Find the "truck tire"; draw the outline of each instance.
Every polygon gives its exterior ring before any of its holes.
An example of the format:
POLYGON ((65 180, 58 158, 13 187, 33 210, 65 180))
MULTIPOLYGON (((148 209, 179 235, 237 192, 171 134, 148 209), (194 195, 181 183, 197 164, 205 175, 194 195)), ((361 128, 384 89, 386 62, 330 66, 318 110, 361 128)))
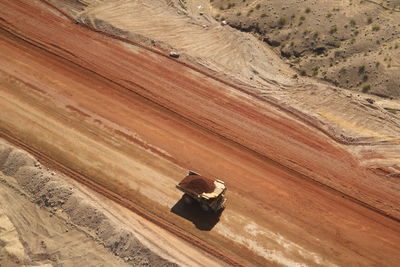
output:
POLYGON ((184 203, 188 205, 194 204, 193 203, 193 198, 190 196, 186 194, 184 194, 182 198, 184 203))
POLYGON ((210 208, 208 205, 204 204, 203 205, 202 203, 201 208, 203 211, 207 212, 211 209, 210 208))

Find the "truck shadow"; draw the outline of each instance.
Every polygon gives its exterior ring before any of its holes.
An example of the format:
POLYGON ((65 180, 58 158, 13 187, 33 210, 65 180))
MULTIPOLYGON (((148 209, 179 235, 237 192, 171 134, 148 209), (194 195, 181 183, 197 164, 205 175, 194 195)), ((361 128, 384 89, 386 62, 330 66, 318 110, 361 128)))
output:
POLYGON ((169 210, 175 214, 190 221, 195 225, 197 229, 204 231, 210 231, 218 222, 223 210, 216 213, 210 211, 208 212, 202 210, 199 204, 195 203, 189 205, 184 202, 182 198, 169 210))

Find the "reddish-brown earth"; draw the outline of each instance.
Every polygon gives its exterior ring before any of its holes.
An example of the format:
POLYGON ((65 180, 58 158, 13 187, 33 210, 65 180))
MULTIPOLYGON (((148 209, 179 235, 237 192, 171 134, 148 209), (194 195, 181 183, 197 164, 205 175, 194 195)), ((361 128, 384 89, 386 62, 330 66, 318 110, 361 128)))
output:
POLYGON ((207 178, 197 175, 188 175, 178 184, 182 187, 189 190, 196 192, 197 194, 206 193, 210 193, 214 191, 215 187, 213 181, 207 178))
POLYGON ((332 265, 400 265, 400 238, 398 184, 391 183, 361 167, 345 149, 322 133, 283 110, 189 68, 171 59, 138 47, 130 46, 73 23, 38 1, 1 1, 0 6, 0 53, 1 57, 0 110, 0 131, 17 138, 23 143, 72 170, 81 173, 100 186, 156 215, 159 220, 164 220, 232 257, 240 258, 242 262, 262 265, 273 262, 283 264, 298 263, 332 265), (229 205, 216 227, 210 232, 199 231, 184 219, 169 212, 174 199, 178 201, 175 185, 184 175, 185 169, 193 169, 207 176, 217 177, 225 181, 229 188, 229 205), (277 237, 263 236, 258 229, 267 229, 277 237), (287 243, 296 244, 296 249, 290 250, 287 243), (161 198, 154 192, 164 193, 166 198, 161 198), (140 191, 148 187, 155 191, 140 191), (276 251, 283 252, 278 257, 276 251))

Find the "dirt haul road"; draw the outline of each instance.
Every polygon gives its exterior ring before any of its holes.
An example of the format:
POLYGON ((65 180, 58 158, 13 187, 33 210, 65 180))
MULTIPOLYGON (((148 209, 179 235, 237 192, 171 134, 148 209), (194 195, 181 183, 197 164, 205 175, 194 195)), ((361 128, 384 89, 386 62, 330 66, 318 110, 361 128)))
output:
POLYGON ((0 131, 11 134, 32 148, 45 154, 68 168, 83 174, 102 186, 209 244, 244 263, 264 265, 269 262, 284 265, 306 264, 313 265, 400 265, 400 231, 399 223, 311 181, 297 172, 243 147, 240 143, 324 182, 339 189, 347 187, 346 191, 394 216, 398 215, 396 198, 386 186, 376 184, 373 176, 356 164, 347 153, 328 138, 283 112, 261 103, 249 96, 187 68, 169 59, 134 46, 129 46, 74 24, 38 1, 1 1, 0 6, 0 21, 3 29, 0 35, 0 131), (201 214, 187 212, 178 201, 181 194, 174 187, 190 168, 204 175, 222 178, 229 187, 229 207, 219 220, 201 220, 201 214), (220 134, 237 141, 231 142, 220 134))

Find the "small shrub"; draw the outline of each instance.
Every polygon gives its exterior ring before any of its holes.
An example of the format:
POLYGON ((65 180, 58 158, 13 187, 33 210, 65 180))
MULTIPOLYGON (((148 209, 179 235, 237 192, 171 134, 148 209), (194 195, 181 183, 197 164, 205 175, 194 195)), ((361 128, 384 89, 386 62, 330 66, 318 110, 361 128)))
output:
POLYGON ((337 32, 337 26, 335 25, 333 26, 332 26, 329 32, 331 34, 333 34, 337 32))
POLYGON ((397 114, 398 110, 399 112, 400 110, 389 108, 384 108, 384 109, 393 114, 397 114))
POLYGON ((375 24, 372 28, 373 31, 379 31, 380 30, 380 26, 376 25, 375 24))
POLYGON ((365 74, 362 79, 365 83, 368 79, 369 78, 368 75, 365 74))
POLYGON ((347 73, 347 72, 346 68, 342 67, 339 72, 342 76, 343 75, 347 73))
POLYGON ((262 18, 268 17, 267 16, 267 14, 264 13, 259 16, 262 18))
POLYGON ((258 11, 261 7, 261 5, 259 4, 258 5, 257 3, 256 8, 258 11))
POLYGON ((365 84, 362 88, 362 92, 364 93, 367 93, 371 88, 371 87, 368 83, 366 86, 365 84))
POLYGON ((350 21, 350 25, 353 27, 356 25, 356 21, 353 19, 350 21))
POLYGON ((300 21, 304 21, 305 19, 304 15, 303 17, 302 15, 300 18, 300 21))
POLYGON ((365 66, 363 65, 359 67, 358 72, 360 74, 364 73, 365 71, 365 66))
POLYGON ((374 21, 373 20, 372 17, 368 17, 367 19, 367 23, 370 24, 374 21))
POLYGON ((301 76, 306 76, 306 71, 305 70, 301 70, 300 73, 301 76))
POLYGON ((305 9, 305 13, 310 13, 311 11, 312 10, 308 7, 305 9))
POLYGON ((241 12, 238 12, 237 11, 236 16, 241 16, 241 12))
POLYGON ((316 76, 318 74, 319 68, 320 67, 316 66, 312 69, 313 71, 313 76, 316 76))
POLYGON ((329 18, 333 17, 332 16, 332 13, 327 13, 326 17, 329 18))
POLYGON ((281 27, 285 25, 286 23, 286 18, 285 17, 281 17, 280 19, 279 17, 278 24, 280 27, 281 27))

